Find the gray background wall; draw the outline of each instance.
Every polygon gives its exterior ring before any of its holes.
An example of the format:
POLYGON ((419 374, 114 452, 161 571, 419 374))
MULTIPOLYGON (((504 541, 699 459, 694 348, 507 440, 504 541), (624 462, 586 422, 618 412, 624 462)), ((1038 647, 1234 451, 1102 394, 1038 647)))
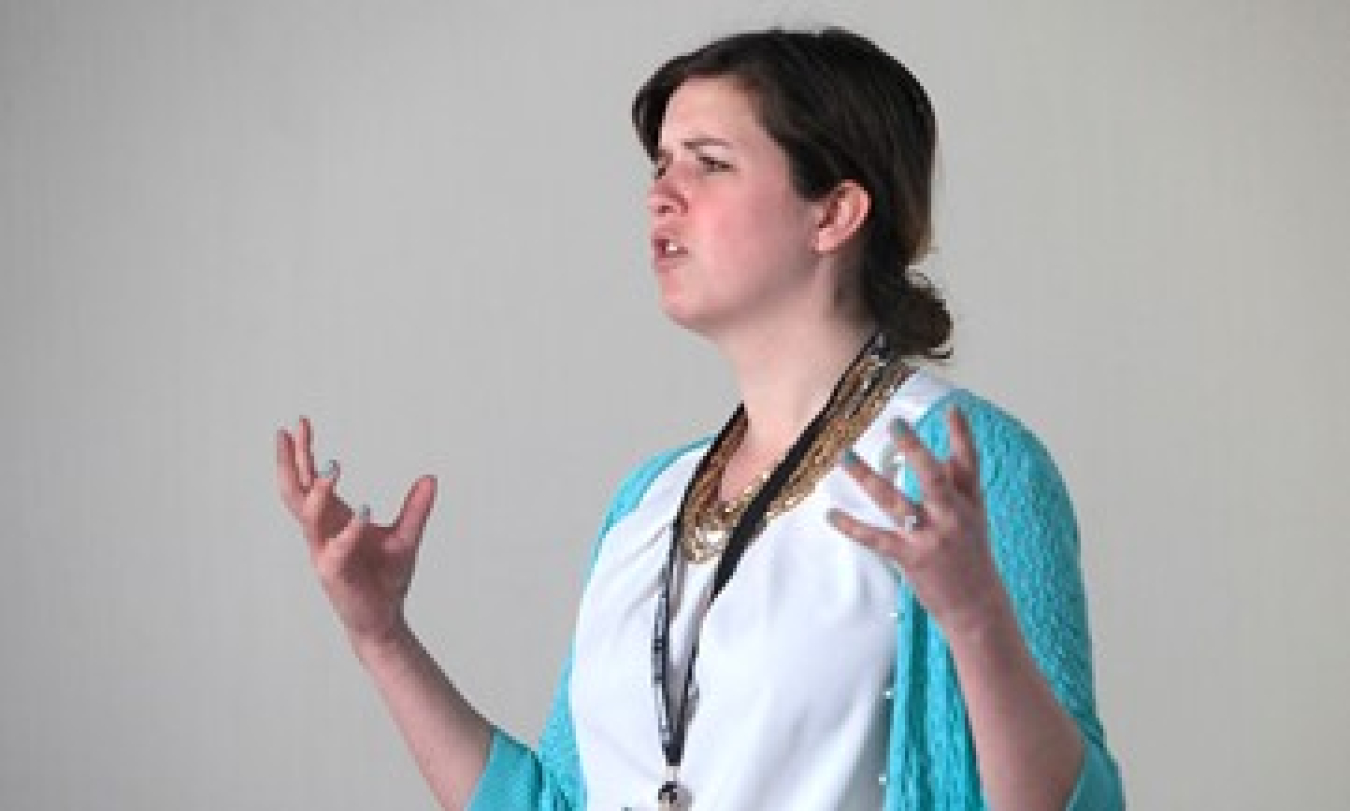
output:
POLYGON ((410 606, 418 628, 458 683, 493 718, 526 738, 537 732, 566 643, 588 543, 614 482, 644 454, 714 428, 734 398, 717 358, 658 314, 645 256, 645 165, 625 120, 632 89, 660 59, 742 25, 835 21, 864 31, 910 63, 935 96, 944 130, 940 246, 929 265, 959 314, 958 362, 946 373, 1007 405, 1043 434, 1070 479, 1084 527, 1103 715, 1137 809, 1350 807, 1346 553, 1347 217, 1350 213, 1350 6, 1340 2, 813 2, 559 3, 0 0, 0 515, 0 808, 341 809, 429 807, 431 803, 312 581, 302 545, 273 494, 272 432, 302 411, 316 418, 323 453, 345 461, 345 490, 388 516, 413 475, 435 471, 444 485, 410 606))

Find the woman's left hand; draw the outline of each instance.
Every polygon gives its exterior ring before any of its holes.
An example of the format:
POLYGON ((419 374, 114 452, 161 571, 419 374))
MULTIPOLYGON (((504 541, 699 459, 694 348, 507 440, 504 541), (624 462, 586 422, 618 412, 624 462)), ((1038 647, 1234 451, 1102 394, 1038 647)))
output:
POLYGON ((897 562, 924 608, 950 638, 982 629, 991 623, 1006 620, 1010 608, 1007 593, 996 570, 989 543, 986 514, 980 480, 977 453, 968 422, 958 409, 953 408, 946 414, 951 440, 951 456, 944 462, 935 458, 901 419, 890 427, 896 449, 917 475, 923 503, 913 503, 896 484, 881 476, 851 451, 846 453, 841 465, 886 514, 894 518, 895 530, 873 526, 837 509, 830 511, 829 520, 841 533, 897 562))

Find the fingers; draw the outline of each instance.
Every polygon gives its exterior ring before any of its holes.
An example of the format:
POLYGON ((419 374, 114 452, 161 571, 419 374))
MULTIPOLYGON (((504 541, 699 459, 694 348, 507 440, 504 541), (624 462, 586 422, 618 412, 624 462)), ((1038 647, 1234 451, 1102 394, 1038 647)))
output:
POLYGON ((902 568, 906 566, 910 551, 905 536, 900 532, 890 531, 866 523, 836 508, 832 508, 827 513, 827 519, 834 528, 851 539, 900 564, 902 568))
POLYGON ((916 507, 893 483, 876 472, 853 451, 849 450, 844 453, 841 462, 843 468, 873 500, 881 509, 901 523, 908 517, 916 514, 916 507))
POLYGON ((334 491, 341 470, 336 460, 331 460, 315 477, 312 485, 304 497, 298 517, 307 540, 313 551, 323 547, 328 532, 334 532, 349 522, 352 510, 334 497, 334 491))
POLYGON ((284 504, 293 515, 299 516, 306 489, 301 485, 295 461, 294 442, 286 430, 278 429, 276 437, 276 459, 278 486, 284 504))
MULTIPOLYGON (((374 528, 372 539, 377 540, 380 546, 390 552, 403 551, 418 544, 425 528, 436 493, 436 480, 430 476, 424 476, 416 481, 410 489, 398 517, 390 529, 382 529, 371 523, 371 511, 367 504, 350 513, 340 531, 329 539, 320 538, 319 543, 327 555, 336 560, 346 559, 354 554, 358 545, 362 542, 368 528, 374 528)), ((324 471, 316 481, 316 490, 328 479, 324 471)))
MULTIPOLYGON (((284 503, 301 524, 303 533, 313 553, 335 544, 338 552, 349 551, 370 523, 369 507, 364 506, 355 511, 334 494, 340 471, 337 461, 329 461, 323 470, 315 470, 312 426, 307 418, 301 416, 294 435, 284 429, 278 430, 276 437, 276 457, 278 485, 284 503)), ((437 486, 435 477, 425 476, 414 482, 393 525, 379 533, 383 539, 392 534, 395 545, 414 545, 420 540, 436 496, 437 486)))
POLYGON ((920 533, 931 526, 941 530, 958 521, 967 500, 979 499, 979 476, 976 449, 968 422, 958 409, 952 408, 946 415, 950 432, 951 455, 945 463, 933 455, 904 420, 898 419, 891 424, 890 430, 896 450, 910 467, 918 482, 923 501, 922 507, 908 498, 896 483, 877 473, 851 450, 844 454, 840 464, 876 504, 896 521, 897 528, 892 530, 868 524, 838 510, 830 511, 829 522, 845 535, 890 557, 903 564, 914 543, 921 540, 920 533))
POLYGON ((910 426, 902 419, 897 419, 890 425, 890 431, 896 447, 904 456, 906 462, 914 472, 919 484, 922 500, 928 509, 939 509, 950 502, 953 488, 949 475, 944 466, 919 439, 910 426))
POLYGON ((898 529, 889 530, 866 523, 838 509, 832 509, 827 514, 828 521, 844 535, 904 565, 909 553, 909 536, 920 528, 921 520, 920 508, 915 504, 889 480, 877 473, 850 449, 845 453, 840 463, 844 469, 872 499, 880 508, 895 520, 898 529))
POLYGON ((978 462, 978 452, 968 420, 958 407, 948 410, 946 417, 950 436, 951 454, 947 464, 954 487, 963 494, 974 500, 980 499, 980 478, 978 462))
POLYGON ((294 516, 300 517, 305 497, 313 486, 315 474, 312 452, 312 429, 308 419, 302 416, 299 420, 294 436, 284 428, 277 431, 276 446, 278 486, 284 503, 294 516))
POLYGON ((337 559, 344 559, 351 555, 360 541, 362 534, 370 520, 370 507, 363 505, 352 513, 346 524, 339 533, 327 542, 328 548, 331 549, 337 559))
POLYGON ((312 486, 316 473, 312 449, 313 434, 311 423, 307 417, 300 416, 297 431, 297 440, 295 450, 299 481, 302 487, 307 490, 312 486))

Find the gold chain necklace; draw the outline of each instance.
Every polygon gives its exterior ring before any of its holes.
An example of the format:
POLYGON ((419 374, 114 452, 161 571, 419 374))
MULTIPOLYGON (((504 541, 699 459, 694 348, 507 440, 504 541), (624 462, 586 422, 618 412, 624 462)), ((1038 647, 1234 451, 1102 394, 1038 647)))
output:
MULTIPOLYGON (((845 447, 854 443, 872 422, 906 375, 907 370, 903 364, 878 352, 869 352, 847 372, 838 395, 827 407, 825 426, 783 488, 770 504, 764 516, 765 523, 797 506, 836 462, 845 447)), ((738 497, 724 502, 718 498, 720 482, 728 461, 743 439, 746 429, 746 420, 743 413, 732 434, 709 462, 686 503, 680 545, 686 559, 693 563, 704 563, 720 555, 749 504, 771 475, 774 465, 765 471, 738 497)))

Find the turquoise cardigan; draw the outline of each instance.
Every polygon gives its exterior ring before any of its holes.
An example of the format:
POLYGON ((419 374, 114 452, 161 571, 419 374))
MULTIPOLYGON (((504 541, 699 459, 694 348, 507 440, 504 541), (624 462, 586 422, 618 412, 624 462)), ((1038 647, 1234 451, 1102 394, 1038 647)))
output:
MULTIPOLYGON (((965 390, 952 390, 913 427, 926 446, 941 458, 949 453, 945 409, 958 406, 967 416, 975 436, 995 558, 1018 615, 1027 644, 1058 699, 1077 722, 1084 739, 1084 762, 1066 811, 1113 811, 1124 808, 1123 788, 1095 710, 1086 600, 1079 564, 1078 532, 1068 493, 1047 451, 1025 427, 995 406, 965 390)), ((902 580, 897 592, 897 636, 894 691, 884 807, 887 811, 974 810, 986 808, 979 781, 974 746, 952 659, 941 632, 902 580)), ((489 759, 471 802, 472 811, 585 808, 585 790, 569 704, 571 661, 569 657, 538 747, 534 750, 495 729, 489 759)), ((609 529, 638 505, 650 483, 673 461, 700 442, 650 458, 622 483, 603 522, 592 560, 609 529)), ((913 499, 919 497, 916 482, 907 474, 904 486, 913 499)))

